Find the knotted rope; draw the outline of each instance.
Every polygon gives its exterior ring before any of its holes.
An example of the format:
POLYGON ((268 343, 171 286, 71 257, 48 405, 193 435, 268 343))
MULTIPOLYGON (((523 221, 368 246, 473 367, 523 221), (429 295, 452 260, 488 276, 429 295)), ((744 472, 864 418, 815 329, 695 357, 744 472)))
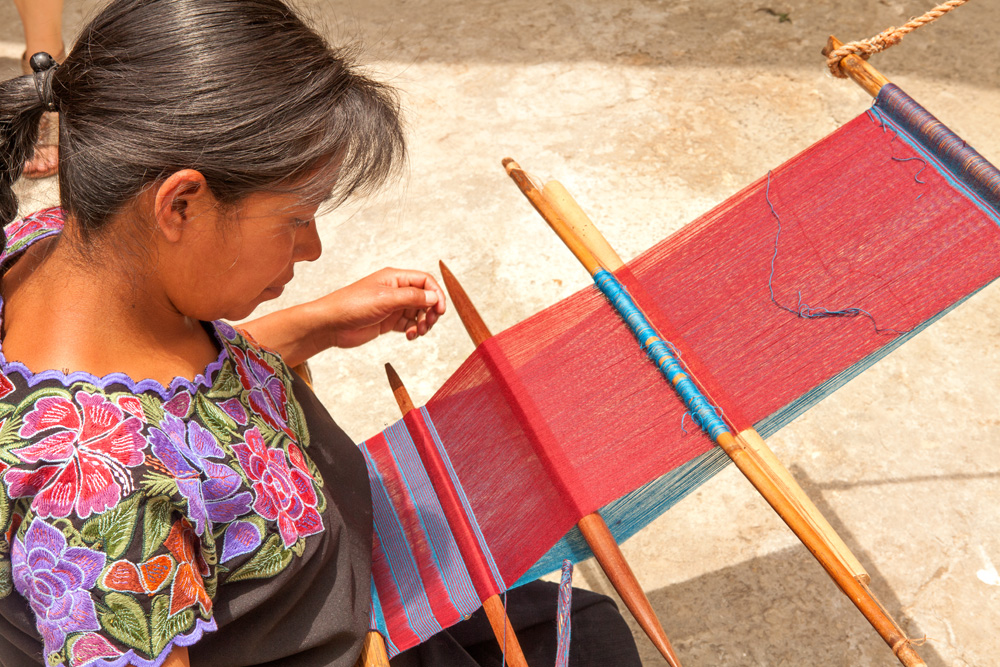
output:
POLYGON ((845 44, 829 53, 827 59, 827 64, 832 74, 839 78, 847 78, 846 74, 841 70, 840 63, 843 58, 852 54, 857 55, 866 60, 873 54, 880 52, 901 41, 904 36, 916 29, 937 19, 956 8, 968 2, 968 0, 948 0, 919 17, 912 19, 900 28, 891 27, 870 38, 845 44))

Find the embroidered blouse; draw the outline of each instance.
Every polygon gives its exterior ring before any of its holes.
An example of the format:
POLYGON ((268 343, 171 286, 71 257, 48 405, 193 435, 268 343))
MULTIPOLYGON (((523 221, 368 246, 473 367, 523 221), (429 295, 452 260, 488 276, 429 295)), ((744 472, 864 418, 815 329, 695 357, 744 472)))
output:
MULTIPOLYGON (((278 357, 222 322, 204 323, 220 349, 218 359, 193 381, 177 377, 169 386, 116 373, 100 378, 82 372, 32 371, 0 354, 0 662, 7 667, 37 665, 158 667, 175 646, 189 646, 192 665, 352 665, 369 622, 371 510, 366 470, 360 452, 335 424, 305 384, 278 357)), ((62 231, 61 211, 51 208, 10 224, 1 271, 32 243, 62 231)))

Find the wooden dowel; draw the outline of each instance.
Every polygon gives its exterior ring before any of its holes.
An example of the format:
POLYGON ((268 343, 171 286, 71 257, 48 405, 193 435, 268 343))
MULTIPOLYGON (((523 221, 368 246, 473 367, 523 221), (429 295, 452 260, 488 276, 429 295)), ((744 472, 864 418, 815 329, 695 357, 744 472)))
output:
POLYGON ((542 195, 558 215, 562 217, 569 226, 596 258, 599 263, 607 270, 613 272, 625 264, 572 196, 560 182, 552 180, 546 183, 542 190, 542 195))
MULTIPOLYGON (((841 70, 873 97, 876 97, 883 86, 891 82, 864 59, 854 54, 850 54, 841 59, 840 64, 841 70)), ((823 55, 827 55, 844 45, 835 37, 830 35, 826 46, 823 50, 823 55)))
MULTIPOLYGON (((820 522, 808 516, 805 510, 806 504, 814 510, 816 516, 822 516, 796 484, 788 485, 782 480, 792 478, 768 448, 768 456, 761 456, 752 448, 744 446, 729 432, 720 435, 716 441, 759 492, 813 554, 839 587, 852 601, 891 648, 899 660, 908 667, 920 667, 926 665, 913 649, 907 637, 874 596, 864 579, 867 575, 861 567, 862 576, 856 576, 846 564, 843 557, 820 530, 820 522), (784 472, 779 474, 769 463, 777 463, 784 472), (801 492, 801 498, 794 497, 793 488, 801 492)), ((513 179, 547 222, 565 242, 566 237, 576 238, 578 244, 566 244, 582 264, 593 274, 592 265, 600 265, 600 259, 587 247, 585 253, 578 254, 579 237, 569 229, 566 219, 575 216, 557 210, 553 198, 546 198, 540 195, 528 179, 513 179), (544 206, 537 205, 532 197, 542 199, 544 206), (530 194, 525 190, 524 181, 534 192, 530 194)), ((513 167, 523 174, 516 162, 508 158, 503 163, 510 175, 513 167)), ((845 544, 843 552, 850 553, 845 544)), ((821 523, 829 528, 824 518, 821 523)), ((830 526, 830 533, 837 535, 830 526)), ((835 540, 843 546, 839 537, 835 540)), ((764 441, 757 435, 755 440, 764 441)))
MULTIPOLYGON (((505 607, 499 595, 492 595, 483 602, 484 609, 499 646, 504 653, 507 661, 512 667, 527 667, 527 663, 513 628, 506 613, 505 607)), ((404 417, 414 409, 414 405, 403 383, 391 365, 387 363, 385 367, 390 386, 400 410, 404 417)), ((435 485, 435 490, 439 496, 443 495, 435 485)), ((470 554, 462 553, 463 560, 470 554)), ((424 455, 420 453, 422 461, 424 455)), ((434 481, 432 477, 432 486, 434 481)))
MULTIPOLYGON (((582 518, 577 525, 612 585, 647 636, 671 667, 680 667, 680 663, 652 606, 605 522, 599 513, 595 512, 582 518)), ((492 336, 487 326, 459 281, 443 262, 439 262, 441 273, 453 305, 475 346, 479 346, 492 336)))
POLYGON ((363 644, 361 653, 354 667, 389 667, 389 662, 385 642, 381 634, 376 631, 369 631, 366 636, 363 644))
MULTIPOLYGON (((366 634, 361 653, 354 667, 389 667, 389 660, 384 640, 379 632, 372 630, 366 634)), ((310 389, 313 389, 313 378, 307 361, 292 367, 293 372, 300 376, 310 389)))

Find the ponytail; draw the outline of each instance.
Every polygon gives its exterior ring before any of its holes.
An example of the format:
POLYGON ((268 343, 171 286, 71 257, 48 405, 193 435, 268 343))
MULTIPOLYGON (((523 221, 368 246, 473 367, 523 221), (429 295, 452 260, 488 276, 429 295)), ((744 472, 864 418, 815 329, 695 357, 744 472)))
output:
POLYGON ((0 83, 0 178, 0 244, 0 249, 6 246, 6 236, 3 229, 18 216, 18 200, 12 186, 20 177, 27 161, 32 157, 39 130, 39 123, 45 108, 36 87, 35 76, 25 75, 0 83))

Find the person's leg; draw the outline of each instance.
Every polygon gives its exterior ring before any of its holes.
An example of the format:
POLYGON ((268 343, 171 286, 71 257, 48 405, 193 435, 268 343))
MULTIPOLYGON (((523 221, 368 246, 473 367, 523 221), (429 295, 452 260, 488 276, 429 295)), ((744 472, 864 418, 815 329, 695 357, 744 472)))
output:
MULTIPOLYGON (((22 71, 26 74, 31 73, 28 59, 35 53, 41 51, 47 52, 59 62, 65 56, 62 33, 62 20, 63 0, 14 0, 24 28, 26 49, 22 61, 22 71)), ((40 125, 39 138, 32 158, 25 166, 23 174, 29 178, 41 178, 53 175, 58 170, 58 120, 56 114, 45 114, 40 125)))
POLYGON ((44 51, 49 53, 58 60, 58 55, 63 51, 62 20, 63 0, 13 0, 21 19, 25 35, 26 53, 28 57, 37 52, 44 51))

